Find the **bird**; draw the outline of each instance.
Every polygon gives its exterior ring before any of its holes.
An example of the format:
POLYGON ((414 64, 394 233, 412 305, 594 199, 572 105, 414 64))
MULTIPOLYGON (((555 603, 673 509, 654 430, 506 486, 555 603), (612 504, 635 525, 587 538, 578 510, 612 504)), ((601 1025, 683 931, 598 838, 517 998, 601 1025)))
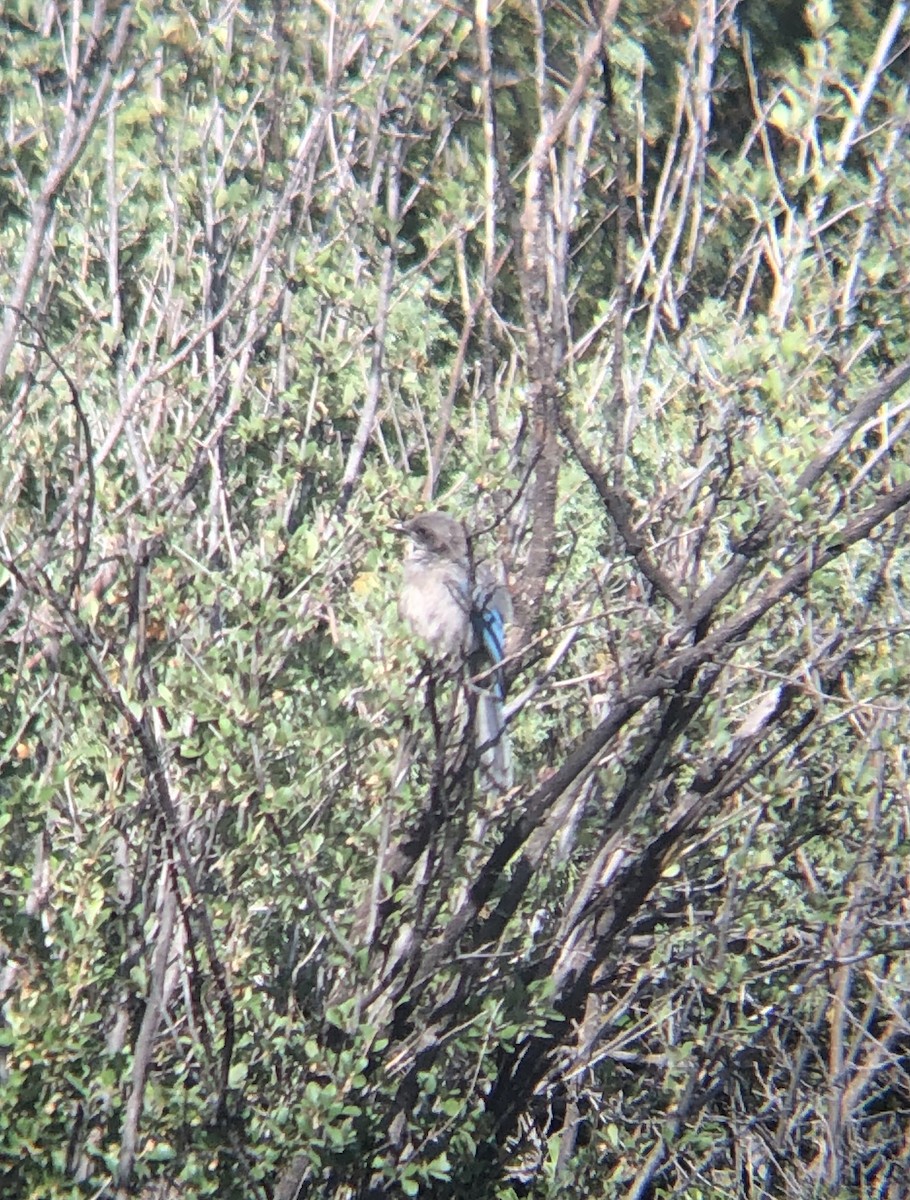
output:
POLYGON ((506 791, 512 786, 513 774, 510 743, 504 725, 505 678, 502 666, 505 654, 505 625, 511 618, 511 602, 507 588, 499 582, 489 564, 482 564, 475 570, 465 529, 461 522, 439 510, 419 514, 396 527, 411 543, 405 560, 398 612, 439 664, 455 669, 466 665, 476 697, 475 735, 482 785, 488 790, 506 791))

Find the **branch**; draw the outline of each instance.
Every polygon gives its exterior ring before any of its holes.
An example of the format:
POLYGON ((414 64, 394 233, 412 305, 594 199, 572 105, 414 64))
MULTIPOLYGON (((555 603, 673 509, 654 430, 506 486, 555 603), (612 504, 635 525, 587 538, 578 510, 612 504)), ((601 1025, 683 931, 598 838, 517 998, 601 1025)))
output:
POLYGON ((395 249, 399 203, 400 171, 403 140, 396 136, 387 166, 387 215, 389 226, 387 241, 382 253, 382 265, 373 335, 373 350, 367 393, 354 439, 349 452, 341 484, 339 498, 335 508, 336 517, 343 515, 351 498, 374 428, 381 391, 387 326, 396 257, 395 249))
POLYGON ((610 485, 604 472, 599 469, 582 444, 567 415, 560 413, 560 427, 579 463, 594 486, 613 522, 629 554, 635 561, 644 576, 661 595, 681 614, 686 610, 687 602, 673 582, 653 561, 645 549, 643 541, 636 533, 630 520, 628 498, 618 489, 610 485))
MULTIPOLYGON (((785 501, 772 503, 737 546, 734 555, 693 603, 683 624, 674 636, 675 645, 707 619, 735 586, 751 558, 766 545, 787 511, 785 501)), ((910 359, 906 359, 867 391, 841 423, 826 445, 797 477, 790 499, 812 487, 825 474, 840 451, 846 446, 857 429, 887 400, 910 379, 910 359)))
MULTIPOLYGON (((27 306, 57 195, 80 159, 110 91, 114 73, 124 53, 128 40, 135 3, 127 3, 122 8, 108 49, 104 56, 104 64, 98 84, 83 111, 83 94, 87 87, 87 77, 83 74, 76 88, 70 89, 64 123, 53 160, 46 174, 37 198, 32 206, 30 228, 12 293, 7 303, 0 339, 0 380, 5 377, 22 314, 27 306)), ((103 12, 105 6, 101 3, 96 10, 103 12)))
POLYGON ((464 363, 477 315, 481 308, 489 305, 489 292, 493 282, 512 250, 512 245, 510 241, 494 262, 484 269, 484 280, 465 316, 454 364, 451 371, 449 388, 440 407, 436 436, 433 443, 424 493, 424 500, 432 501, 441 467, 446 440, 448 438, 455 399, 462 377, 464 363))
POLYGON ((523 811, 507 829, 437 943, 428 950, 417 985, 431 977, 439 963, 449 955, 498 886, 505 868, 519 851, 557 798, 571 785, 590 771, 617 733, 651 700, 675 689, 683 675, 727 654, 773 609, 788 597, 799 594, 819 571, 866 537, 888 518, 910 502, 910 480, 883 495, 824 544, 811 544, 799 554, 797 562, 750 602, 702 640, 675 652, 645 675, 633 680, 602 723, 575 747, 561 767, 531 795, 523 811))

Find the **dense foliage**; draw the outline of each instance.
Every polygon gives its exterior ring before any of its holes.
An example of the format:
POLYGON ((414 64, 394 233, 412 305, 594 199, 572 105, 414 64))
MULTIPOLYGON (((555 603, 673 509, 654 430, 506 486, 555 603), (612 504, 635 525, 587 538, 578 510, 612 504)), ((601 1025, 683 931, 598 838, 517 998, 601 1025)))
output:
POLYGON ((0 14, 0 252, 2 423, 0 549, 0 1194, 8 1198, 353 1196, 902 1197, 910 1193, 908 620, 910 184, 907 5, 693 3, 382 2, 73 5, 14 0, 0 14), (516 603, 508 669, 516 787, 504 797, 477 789, 459 681, 430 668, 396 616, 401 516, 423 505, 463 516, 477 556, 505 563, 516 603))

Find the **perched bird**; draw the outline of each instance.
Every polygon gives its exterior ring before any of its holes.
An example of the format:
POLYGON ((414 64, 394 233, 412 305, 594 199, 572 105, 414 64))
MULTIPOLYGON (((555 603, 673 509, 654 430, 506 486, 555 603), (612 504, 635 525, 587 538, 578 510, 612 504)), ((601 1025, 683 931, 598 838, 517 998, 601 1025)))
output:
POLYGON ((416 516, 397 528, 409 538, 411 545, 404 564, 404 577, 399 604, 400 613, 437 660, 457 667, 466 663, 476 692, 475 734, 483 785, 504 791, 512 785, 511 750, 503 722, 505 683, 501 665, 504 658, 505 624, 511 617, 511 602, 506 587, 497 581, 490 567, 483 564, 474 572, 465 530, 460 522, 441 512, 430 512, 416 516))

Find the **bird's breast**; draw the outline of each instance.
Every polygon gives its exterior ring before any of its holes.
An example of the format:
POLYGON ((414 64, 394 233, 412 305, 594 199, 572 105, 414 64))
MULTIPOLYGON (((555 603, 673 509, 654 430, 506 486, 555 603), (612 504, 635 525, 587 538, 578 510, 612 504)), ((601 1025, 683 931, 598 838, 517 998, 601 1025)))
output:
POLYGON ((465 653, 471 636, 470 622, 463 591, 456 579, 444 572, 421 570, 406 573, 399 606, 401 615, 419 637, 427 643, 436 655, 445 656, 465 653))

